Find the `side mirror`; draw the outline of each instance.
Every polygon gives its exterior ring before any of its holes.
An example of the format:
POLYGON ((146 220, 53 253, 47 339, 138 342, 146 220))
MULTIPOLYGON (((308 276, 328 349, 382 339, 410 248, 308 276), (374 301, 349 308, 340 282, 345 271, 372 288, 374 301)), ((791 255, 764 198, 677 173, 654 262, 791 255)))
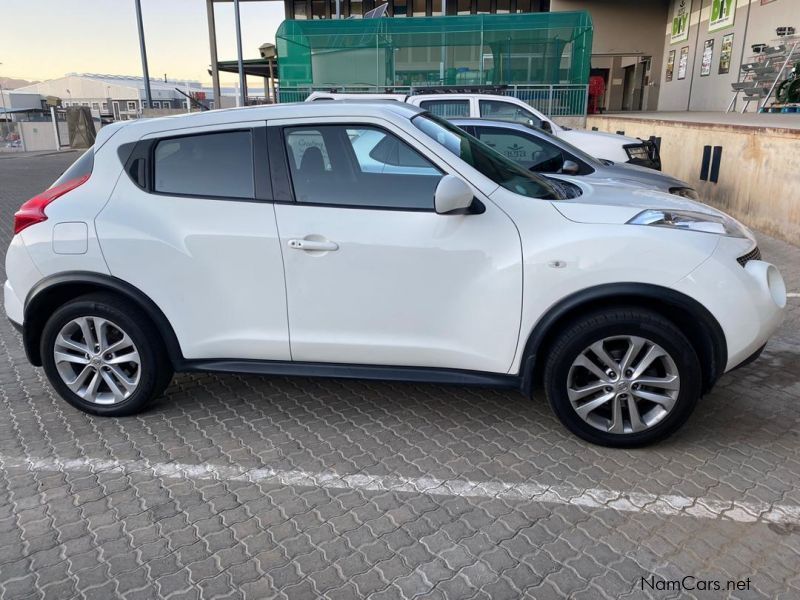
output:
POLYGON ((474 197, 473 191, 467 183, 459 177, 452 175, 445 175, 439 182, 435 191, 434 199, 435 209, 438 214, 448 214, 469 209, 473 203, 474 197))
POLYGON ((575 162, 571 160, 565 160, 560 171, 562 174, 571 175, 577 175, 580 170, 580 165, 575 162))

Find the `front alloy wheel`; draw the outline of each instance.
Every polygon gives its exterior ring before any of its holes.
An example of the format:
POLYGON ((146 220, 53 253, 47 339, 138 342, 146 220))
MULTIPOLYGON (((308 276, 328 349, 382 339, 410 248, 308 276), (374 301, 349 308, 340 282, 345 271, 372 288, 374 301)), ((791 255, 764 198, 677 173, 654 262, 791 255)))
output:
POLYGON ((692 345, 680 329, 658 313, 645 309, 623 307, 602 309, 577 318, 567 326, 549 348, 544 373, 544 383, 548 399, 556 415, 568 429, 585 440, 602 445, 618 447, 642 446, 663 439, 678 429, 690 415, 700 396, 702 379, 699 359, 692 345))
POLYGON ((598 430, 618 434, 624 434, 644 431, 660 423, 674 407, 680 392, 680 378, 675 361, 663 348, 654 342, 638 336, 616 336, 599 340, 583 350, 573 362, 568 375, 567 391, 572 407, 581 419, 598 430))

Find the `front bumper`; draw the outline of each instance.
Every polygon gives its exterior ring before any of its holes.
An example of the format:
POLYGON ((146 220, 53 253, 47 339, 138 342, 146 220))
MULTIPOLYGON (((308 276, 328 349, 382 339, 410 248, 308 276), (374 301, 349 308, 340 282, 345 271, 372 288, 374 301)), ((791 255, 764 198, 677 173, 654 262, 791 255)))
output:
POLYGON ((750 260, 743 266, 719 247, 714 254, 694 271, 674 286, 678 290, 694 298, 703 304, 717 320, 726 338, 728 360, 725 368, 726 372, 742 364, 759 351, 783 322, 786 304, 786 291, 784 282, 776 267, 762 260, 750 260))

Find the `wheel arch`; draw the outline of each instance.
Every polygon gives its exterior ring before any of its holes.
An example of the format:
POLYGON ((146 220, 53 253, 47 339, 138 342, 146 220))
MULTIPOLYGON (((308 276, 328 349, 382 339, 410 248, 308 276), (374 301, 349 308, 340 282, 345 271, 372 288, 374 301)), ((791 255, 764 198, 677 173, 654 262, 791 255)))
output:
POLYGON ((174 369, 178 369, 184 360, 177 337, 169 321, 159 307, 143 292, 129 283, 110 275, 92 272, 70 271, 46 277, 33 286, 26 297, 24 306, 23 343, 27 358, 34 366, 41 366, 42 362, 40 345, 42 332, 49 316, 60 306, 73 299, 86 294, 96 292, 109 292, 120 296, 132 302, 144 312, 157 328, 174 369))
POLYGON ((649 309, 660 314, 674 323, 691 342, 701 361, 703 381, 702 388, 704 393, 711 389, 724 371, 727 363, 727 344, 724 332, 714 316, 698 301, 678 291, 657 285, 638 283, 620 283, 602 285, 582 290, 563 299, 551 307, 536 323, 529 335, 523 351, 520 371, 522 391, 529 395, 541 374, 539 357, 546 353, 548 348, 567 324, 585 311, 607 307, 632 306, 649 309))

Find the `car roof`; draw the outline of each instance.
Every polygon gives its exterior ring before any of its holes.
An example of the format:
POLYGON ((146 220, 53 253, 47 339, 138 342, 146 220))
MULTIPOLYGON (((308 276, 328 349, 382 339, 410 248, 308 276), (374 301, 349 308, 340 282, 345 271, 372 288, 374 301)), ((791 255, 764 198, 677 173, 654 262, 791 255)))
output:
POLYGON ((123 142, 150 134, 190 128, 240 123, 252 121, 314 117, 376 117, 391 121, 400 117, 408 119, 425 111, 416 106, 389 100, 333 100, 324 102, 303 102, 222 109, 164 117, 132 120, 104 127, 98 135, 98 141, 102 145, 109 137, 113 136, 123 142), (107 136, 100 135, 108 128, 107 136))

